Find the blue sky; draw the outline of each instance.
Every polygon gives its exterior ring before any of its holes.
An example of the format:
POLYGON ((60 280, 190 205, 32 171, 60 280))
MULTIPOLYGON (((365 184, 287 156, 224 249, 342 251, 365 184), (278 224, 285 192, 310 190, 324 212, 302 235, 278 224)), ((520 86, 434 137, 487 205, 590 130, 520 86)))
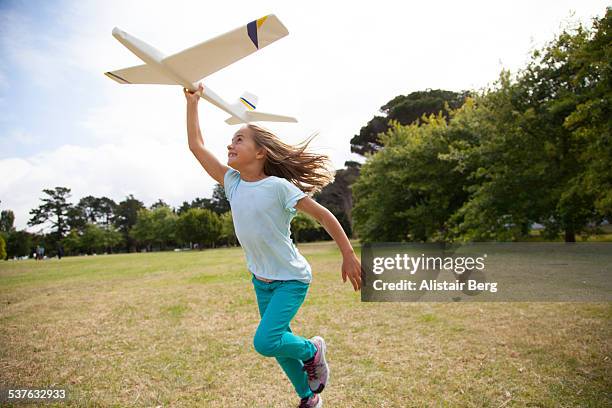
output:
MULTIPOLYGON (((0 1, 0 175, 0 209, 13 209, 17 228, 26 228, 29 210, 39 204, 43 189, 61 186, 72 188, 72 203, 86 195, 107 196, 119 202, 131 193, 148 205, 161 198, 175 207, 185 200, 210 196, 214 184, 188 150, 184 122, 184 98, 179 87, 157 86, 122 86, 104 77, 103 72, 142 63, 110 35, 115 25, 169 54, 174 53, 270 13, 276 13, 291 34, 274 44, 204 79, 204 83, 231 103, 246 90, 259 95, 259 109, 298 117, 299 124, 265 124, 289 143, 299 142, 315 131, 321 132, 312 145, 320 151, 329 154, 337 168, 357 156, 350 153, 349 141, 385 102, 400 94, 431 88, 452 90, 477 89, 495 81, 502 67, 515 72, 528 61, 530 50, 552 39, 566 21, 581 21, 590 26, 591 18, 605 14, 606 1, 434 2, 420 3, 384 1, 369 4, 317 1, 299 3, 278 1, 216 3, 195 1, 171 2, 109 0, 105 1, 0 1)), ((210 148, 225 161, 225 146, 237 128, 224 124, 225 113, 203 101, 199 109, 204 136, 210 148)))
POLYGON ((61 69, 61 61, 52 61, 52 54, 62 46, 56 41, 65 28, 74 29, 70 27, 62 27, 62 4, 49 2, 30 2, 6 1, 0 5, 0 50, 2 57, 0 67, 2 74, 0 116, 0 158, 27 157, 35 153, 56 148, 65 144, 77 142, 78 131, 75 127, 72 115, 65 114, 69 108, 77 115, 79 111, 71 101, 78 100, 79 95, 78 88, 84 88, 89 79, 86 72, 66 66, 66 71, 58 73, 46 69, 47 63, 61 69), (65 81, 57 82, 58 74, 71 78, 71 86, 65 86, 65 81))

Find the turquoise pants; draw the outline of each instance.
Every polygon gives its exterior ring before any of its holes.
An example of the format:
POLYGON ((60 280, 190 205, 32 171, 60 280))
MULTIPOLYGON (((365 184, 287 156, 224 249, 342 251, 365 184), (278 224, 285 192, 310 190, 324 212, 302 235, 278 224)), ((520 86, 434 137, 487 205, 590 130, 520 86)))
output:
POLYGON ((261 320, 254 336, 253 343, 255 350, 262 355, 268 357, 275 357, 279 364, 290 380, 300 398, 309 397, 312 393, 309 387, 307 374, 303 369, 303 361, 312 358, 316 351, 316 347, 308 340, 293 333, 290 327, 290 323, 305 299, 310 284, 294 280, 266 282, 259 280, 252 276, 252 281, 256 294, 261 320))

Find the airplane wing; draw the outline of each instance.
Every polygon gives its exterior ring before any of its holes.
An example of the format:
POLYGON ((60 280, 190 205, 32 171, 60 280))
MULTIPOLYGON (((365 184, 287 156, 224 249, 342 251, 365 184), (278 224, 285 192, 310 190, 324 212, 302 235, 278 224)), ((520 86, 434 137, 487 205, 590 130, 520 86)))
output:
POLYGON ((246 25, 211 39, 163 59, 162 63, 170 67, 189 81, 194 82, 199 80, 247 56, 281 38, 288 34, 288 30, 273 13, 250 22, 246 25))
POLYGON ((124 84, 163 84, 176 85, 176 81, 173 81, 151 66, 145 64, 143 65, 135 66, 110 72, 105 72, 105 75, 119 83, 124 84))
MULTIPOLYGON (((298 122, 295 118, 288 116, 279 115, 275 114, 256 111, 247 111, 243 113, 247 116, 249 122, 263 121, 272 122, 298 122)), ((230 125, 243 123, 242 119, 232 116, 224 121, 230 125)))

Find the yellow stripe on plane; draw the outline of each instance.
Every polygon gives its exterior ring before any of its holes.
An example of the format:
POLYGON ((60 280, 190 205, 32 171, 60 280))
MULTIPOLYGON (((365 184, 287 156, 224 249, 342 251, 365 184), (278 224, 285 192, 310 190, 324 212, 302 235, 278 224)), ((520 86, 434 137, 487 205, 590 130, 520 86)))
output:
POLYGON ((241 99, 240 100, 249 110, 253 110, 253 107, 245 101, 241 99))
POLYGON ((265 16, 259 19, 257 19, 257 29, 259 29, 263 23, 264 23, 267 18, 267 16, 265 16))

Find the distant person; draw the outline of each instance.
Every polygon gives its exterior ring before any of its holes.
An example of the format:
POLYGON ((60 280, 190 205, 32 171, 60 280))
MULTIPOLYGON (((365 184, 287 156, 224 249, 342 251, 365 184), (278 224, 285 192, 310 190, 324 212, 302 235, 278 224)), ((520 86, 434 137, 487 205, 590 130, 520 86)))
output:
POLYGON ((322 407, 322 400, 320 396, 329 378, 329 368, 325 358, 326 346, 324 339, 318 335, 307 339, 292 332, 289 324, 304 301, 312 279, 311 267, 290 239, 290 222, 298 210, 308 213, 320 222, 337 243, 343 255, 342 278, 345 282, 348 277, 356 291, 361 289, 361 266, 345 233, 332 213, 304 193, 318 191, 332 180, 328 157, 304 151, 308 144, 297 146, 287 145, 268 130, 252 124, 245 125, 236 132, 228 146, 227 166, 223 164, 205 147, 199 126, 197 107, 203 88, 200 83, 197 91, 193 93, 184 88, 187 105, 187 127, 189 148, 209 175, 223 186, 231 207, 236 234, 245 254, 261 317, 253 342, 256 351, 266 357, 275 357, 301 399, 299 407, 304 408, 322 407))
POLYGON ((44 255, 44 248, 40 243, 37 247, 36 252, 36 259, 38 260, 42 260, 44 255))
POLYGON ((62 245, 60 244, 59 244, 57 249, 58 255, 58 259, 62 260, 60 259, 62 258, 64 254, 64 250, 62 245))

